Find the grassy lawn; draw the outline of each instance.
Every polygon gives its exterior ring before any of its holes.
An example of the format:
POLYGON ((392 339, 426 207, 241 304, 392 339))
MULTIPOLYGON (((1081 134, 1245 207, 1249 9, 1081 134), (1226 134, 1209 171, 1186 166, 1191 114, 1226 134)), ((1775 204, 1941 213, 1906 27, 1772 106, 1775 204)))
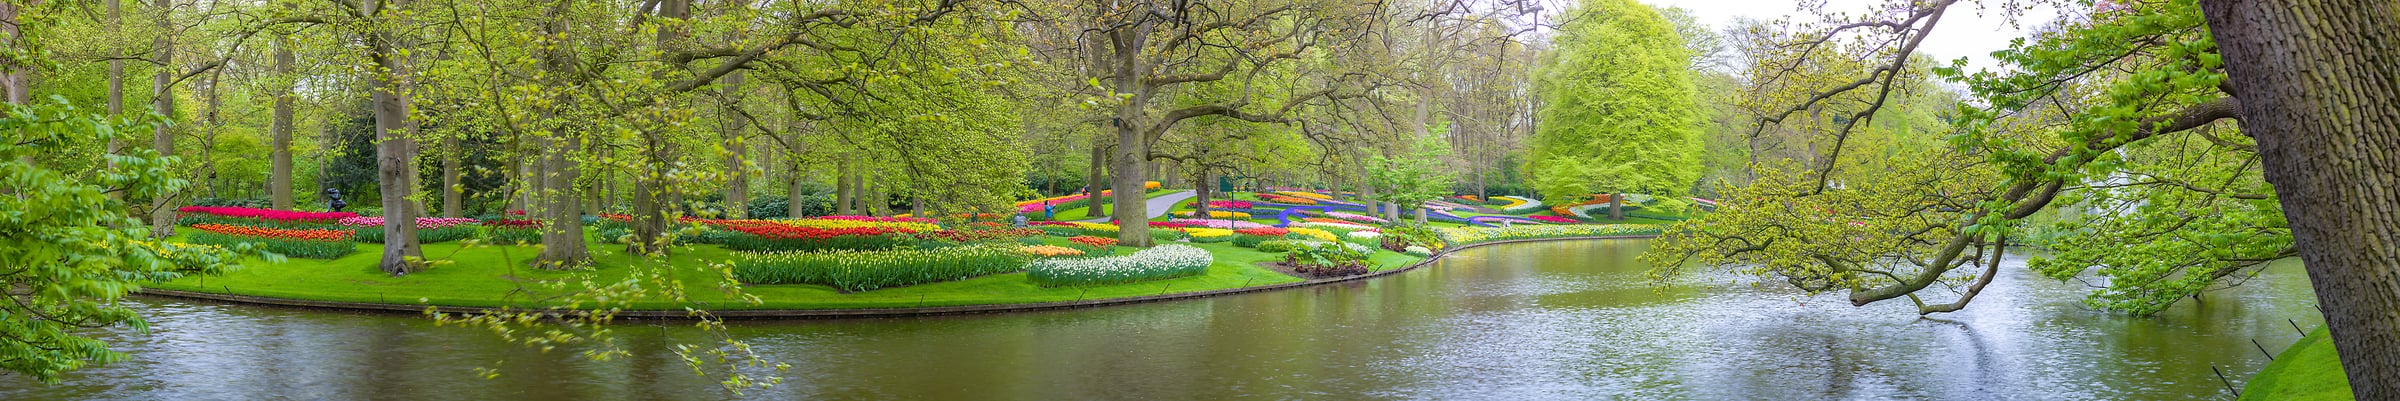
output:
MULTIPOLYGON (((758 305, 740 304, 717 289, 728 281, 709 265, 732 259, 736 253, 713 245, 678 246, 668 260, 643 260, 624 253, 620 244, 591 243, 596 268, 586 272, 537 271, 523 266, 537 251, 528 246, 481 246, 465 249, 454 243, 425 245, 427 258, 441 264, 421 273, 392 278, 375 269, 382 247, 361 243, 357 252, 335 260, 293 259, 274 264, 252 259, 242 269, 214 277, 190 277, 148 285, 152 288, 330 301, 418 304, 420 299, 432 304, 451 306, 537 305, 539 300, 585 287, 573 278, 585 275, 598 284, 625 281, 635 269, 668 269, 668 276, 681 282, 694 305, 713 310, 878 308, 1029 303, 1129 297, 1203 291, 1297 282, 1303 280, 1255 266, 1257 262, 1279 260, 1284 256, 1237 247, 1228 242, 1189 244, 1209 251, 1217 257, 1205 275, 1158 281, 1101 286, 1045 288, 1031 284, 1021 272, 954 281, 845 294, 821 285, 748 285, 741 288, 765 301, 758 305)), ((1422 258, 1382 250, 1372 258, 1378 271, 1399 268, 1422 258)), ((667 300, 636 301, 632 309, 679 309, 686 305, 667 300)), ((1064 243, 1064 238, 1045 237, 1045 242, 1064 243)), ((1137 249, 1119 248, 1116 255, 1129 254, 1137 249)), ((656 297, 657 284, 643 283, 656 297)))
MULTIPOLYGON (((1069 221, 1095 218, 1086 215, 1088 207, 1084 206, 1079 206, 1074 208, 1054 209, 1052 213, 1056 221, 1069 221)), ((1145 198, 1154 198, 1178 191, 1174 189, 1164 189, 1160 190, 1147 192, 1145 198)), ((1107 204, 1101 204, 1099 218, 1107 218, 1113 209, 1107 204)), ((1032 217, 1040 217, 1037 209, 1032 217)))
POLYGON ((2350 400, 2354 397, 2327 330, 2320 328, 2285 350, 2248 382, 2241 393, 2241 400, 2300 400, 2305 401, 2350 400))

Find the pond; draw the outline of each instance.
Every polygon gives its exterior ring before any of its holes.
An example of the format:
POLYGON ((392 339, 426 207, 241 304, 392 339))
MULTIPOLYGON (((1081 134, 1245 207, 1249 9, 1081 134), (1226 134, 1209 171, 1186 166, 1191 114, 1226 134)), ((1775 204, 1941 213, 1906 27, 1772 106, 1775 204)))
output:
MULTIPOLYGON (((734 322, 729 332, 791 368, 783 385, 746 394, 761 399, 1835 399, 1884 398, 1983 399, 2226 399, 2229 393, 2210 368, 2222 369, 2236 386, 2268 361, 2252 340, 2275 352, 2299 337, 2286 318, 2309 330, 2322 325, 2304 275, 2293 263, 2277 266, 2243 285, 2144 319, 2114 315, 2081 307, 2084 283, 2040 279, 2016 261, 1964 312, 1920 319, 1904 300, 1853 308, 1837 296, 1804 297, 1791 290, 1732 275, 1702 274, 1661 283, 1649 280, 1635 257, 1648 246, 1642 239, 1509 244, 1460 251, 1427 268, 1363 282, 1182 301, 1061 311, 915 318, 734 322)), ((570 352, 541 353, 501 343, 489 333, 434 325, 421 317, 145 299, 137 301, 154 326, 151 333, 113 338, 133 359, 72 374, 63 384, 44 386, 20 376, 0 376, 0 399, 716 399, 730 397, 710 378, 698 377, 672 354, 673 344, 709 341, 683 322, 619 324, 616 340, 632 355, 605 362, 590 362, 570 352), (476 367, 496 367, 499 377, 481 378, 476 367)))

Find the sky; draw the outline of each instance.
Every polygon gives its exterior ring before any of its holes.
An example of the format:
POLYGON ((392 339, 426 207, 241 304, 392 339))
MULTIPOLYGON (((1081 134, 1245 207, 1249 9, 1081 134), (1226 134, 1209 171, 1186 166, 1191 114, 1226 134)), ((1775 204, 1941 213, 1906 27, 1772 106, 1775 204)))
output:
MULTIPOLYGON (((2055 18, 2056 10, 2044 8, 2025 13, 2019 26, 2011 26, 1998 10, 2004 1, 1986 0, 1981 11, 1975 1, 1961 2, 1945 13, 1933 33, 1920 48, 1921 52, 1931 55, 1945 63, 1960 57, 1969 57, 1969 70, 1997 68, 1988 53, 2007 48, 2011 39, 2025 37, 2029 29, 2055 18)), ((1814 12, 1800 11, 1796 0, 1640 0, 1645 3, 1662 7, 1672 6, 1691 10, 1700 21, 1720 30, 1730 25, 1737 16, 1763 20, 1776 20, 1786 15, 1809 16, 1814 12)), ((1883 0, 1824 0, 1832 9, 1860 10, 1883 0)))

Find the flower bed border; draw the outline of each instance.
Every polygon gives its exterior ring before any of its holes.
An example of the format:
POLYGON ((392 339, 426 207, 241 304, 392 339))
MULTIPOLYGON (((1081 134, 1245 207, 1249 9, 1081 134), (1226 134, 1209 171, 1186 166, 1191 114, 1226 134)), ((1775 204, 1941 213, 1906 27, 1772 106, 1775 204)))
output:
MULTIPOLYGON (((1418 269, 1439 261, 1452 252, 1486 246, 1530 242, 1581 240, 1648 239, 1658 235, 1642 234, 1637 235, 1558 237, 1492 241, 1453 247, 1403 267, 1347 277, 1305 280, 1300 282, 1149 296, 1054 302, 968 305, 933 307, 836 309, 747 309, 715 310, 708 312, 719 318, 735 320, 764 319, 821 319, 907 317, 1061 310, 1167 301, 1280 290, 1371 279, 1418 269)), ((172 298, 285 307, 374 312, 422 314, 429 305, 324 301, 145 288, 136 294, 172 298)), ((670 310, 623 310, 616 317, 635 319, 693 319, 690 313, 680 309, 670 310)), ((473 313, 493 311, 499 308, 449 306, 431 306, 443 313, 473 313)))

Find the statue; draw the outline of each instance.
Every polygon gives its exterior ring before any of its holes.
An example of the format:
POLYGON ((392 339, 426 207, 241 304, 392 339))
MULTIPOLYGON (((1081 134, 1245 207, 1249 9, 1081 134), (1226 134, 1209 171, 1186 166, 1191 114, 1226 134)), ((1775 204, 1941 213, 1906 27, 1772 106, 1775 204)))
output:
POLYGON ((341 192, 336 188, 325 188, 324 195, 328 200, 327 207, 328 211, 342 211, 348 204, 341 198, 341 192))

